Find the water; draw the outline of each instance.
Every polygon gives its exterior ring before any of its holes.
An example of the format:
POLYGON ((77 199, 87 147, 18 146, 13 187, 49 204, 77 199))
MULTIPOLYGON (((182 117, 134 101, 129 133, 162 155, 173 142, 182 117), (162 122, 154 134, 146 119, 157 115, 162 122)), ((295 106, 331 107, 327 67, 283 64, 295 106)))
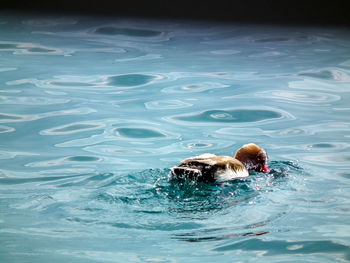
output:
POLYGON ((196 21, 145 20, 134 18, 103 18, 99 17, 14 15, 3 13, 0 17, 0 256, 1 262, 249 262, 350 262, 350 105, 350 31, 344 28, 282 27, 263 25, 225 24, 196 21), (203 153, 233 155, 240 145, 253 142, 263 147, 269 155, 271 172, 267 174, 253 174, 247 179, 217 184, 207 184, 168 179, 169 168, 184 158, 203 153))

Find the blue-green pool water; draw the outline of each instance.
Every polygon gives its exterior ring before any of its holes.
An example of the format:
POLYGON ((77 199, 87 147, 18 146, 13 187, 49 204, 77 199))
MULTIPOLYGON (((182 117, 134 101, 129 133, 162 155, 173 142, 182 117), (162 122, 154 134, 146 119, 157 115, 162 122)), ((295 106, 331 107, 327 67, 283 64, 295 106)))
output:
POLYGON ((350 30, 345 28, 310 27, 282 27, 267 25, 224 24, 199 21, 159 20, 120 17, 46 16, 1 13, 0 21, 0 262, 346 262, 350 260, 350 30), (270 174, 253 174, 247 179, 216 184, 169 180, 169 168, 184 158, 208 152, 220 155, 233 155, 240 145, 253 142, 263 147, 269 155, 270 174))

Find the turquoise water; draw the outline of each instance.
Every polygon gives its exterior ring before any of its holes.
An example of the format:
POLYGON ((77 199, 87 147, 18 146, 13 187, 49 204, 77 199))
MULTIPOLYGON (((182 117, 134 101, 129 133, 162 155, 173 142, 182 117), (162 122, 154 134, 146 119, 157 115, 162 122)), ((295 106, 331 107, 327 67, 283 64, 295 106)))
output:
POLYGON ((3 13, 0 17, 0 262, 300 262, 350 262, 350 30, 342 28, 312 27, 283 27, 264 25, 222 24, 213 22, 70 16, 40 16, 3 13), (247 179, 217 184, 208 184, 168 179, 169 168, 188 156, 204 153, 233 155, 240 145, 253 142, 263 147, 269 155, 270 174, 253 174, 247 179))

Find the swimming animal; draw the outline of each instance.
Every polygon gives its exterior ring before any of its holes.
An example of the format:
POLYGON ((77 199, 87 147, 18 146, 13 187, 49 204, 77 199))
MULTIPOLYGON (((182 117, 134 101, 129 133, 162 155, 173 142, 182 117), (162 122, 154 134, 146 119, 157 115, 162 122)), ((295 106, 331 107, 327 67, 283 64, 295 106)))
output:
POLYGON ((178 178, 187 178, 203 182, 225 181, 249 176, 249 171, 262 172, 270 172, 266 163, 268 159, 266 152, 255 144, 249 143, 250 144, 243 145, 236 153, 234 157, 226 156, 217 156, 217 155, 208 153, 186 159, 182 161, 180 165, 171 168, 171 175, 178 178))

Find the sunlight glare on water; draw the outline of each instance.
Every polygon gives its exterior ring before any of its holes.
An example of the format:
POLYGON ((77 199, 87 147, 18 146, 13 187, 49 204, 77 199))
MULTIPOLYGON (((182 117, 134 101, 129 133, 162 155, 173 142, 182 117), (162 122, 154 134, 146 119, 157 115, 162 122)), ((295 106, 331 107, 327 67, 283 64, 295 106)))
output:
POLYGON ((350 116, 350 30, 341 28, 288 27, 200 22, 87 17, 21 16, 2 14, 0 21, 0 262, 173 262, 337 262, 350 261, 350 116), (263 147, 269 155, 270 174, 253 174, 245 179, 214 184, 199 183, 181 179, 168 179, 169 169, 187 157, 209 152, 221 155, 233 155, 240 145, 253 142, 263 147))

